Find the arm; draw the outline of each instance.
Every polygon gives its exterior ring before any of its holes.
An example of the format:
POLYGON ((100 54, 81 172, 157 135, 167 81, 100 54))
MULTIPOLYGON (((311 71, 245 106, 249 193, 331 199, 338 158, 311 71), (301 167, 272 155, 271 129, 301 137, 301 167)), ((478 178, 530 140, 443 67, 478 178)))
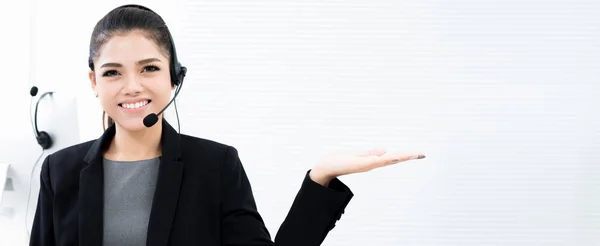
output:
POLYGON ((309 174, 306 175, 301 187, 285 220, 281 226, 273 242, 257 209, 249 181, 240 160, 236 148, 229 147, 226 160, 222 171, 221 208, 222 224, 221 228, 222 236, 222 245, 229 246, 293 246, 298 245, 307 246, 320 245, 329 231, 333 228, 335 223, 340 217, 345 207, 353 196, 352 192, 342 183, 338 179, 334 179, 329 182, 329 187, 322 186, 311 179, 309 174))
POLYGON ((53 220, 53 203, 54 195, 50 186, 49 171, 49 161, 50 155, 44 161, 41 168, 40 177, 40 187, 36 211, 31 232, 29 246, 55 246, 53 220))
POLYGON ((277 233, 275 241, 277 245, 321 245, 330 230, 334 228, 336 221, 340 219, 346 206, 352 198, 353 194, 348 187, 337 178, 327 181, 328 186, 326 187, 316 182, 312 179, 310 174, 315 171, 310 170, 306 175, 300 190, 297 195, 287 216, 277 233))

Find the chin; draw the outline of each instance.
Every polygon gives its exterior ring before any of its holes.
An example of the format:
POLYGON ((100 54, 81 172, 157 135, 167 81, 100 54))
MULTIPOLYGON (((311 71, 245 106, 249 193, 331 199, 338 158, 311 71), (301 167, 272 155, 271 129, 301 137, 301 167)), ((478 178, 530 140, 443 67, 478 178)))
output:
POLYGON ((149 128, 143 124, 143 117, 133 117, 131 118, 125 119, 121 119, 117 121, 120 127, 127 131, 134 132, 142 131, 149 128))

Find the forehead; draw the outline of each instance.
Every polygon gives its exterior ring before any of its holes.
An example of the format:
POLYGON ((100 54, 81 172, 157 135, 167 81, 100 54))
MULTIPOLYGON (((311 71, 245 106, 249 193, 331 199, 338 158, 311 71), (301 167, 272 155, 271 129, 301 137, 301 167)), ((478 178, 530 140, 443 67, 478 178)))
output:
POLYGON ((168 60, 162 53, 158 45, 152 40, 145 37, 143 33, 139 31, 133 31, 127 33, 113 36, 105 43, 99 53, 97 62, 100 64, 107 62, 130 63, 134 63, 140 60, 154 57, 164 61, 168 60))

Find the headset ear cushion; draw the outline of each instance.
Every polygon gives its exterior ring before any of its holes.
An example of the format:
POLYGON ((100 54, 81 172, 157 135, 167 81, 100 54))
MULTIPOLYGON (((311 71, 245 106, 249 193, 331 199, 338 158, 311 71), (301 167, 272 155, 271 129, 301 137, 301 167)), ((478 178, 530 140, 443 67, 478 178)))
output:
POLYGON ((187 68, 182 66, 179 63, 178 65, 175 69, 175 71, 173 74, 172 81, 175 86, 179 86, 182 82, 187 72, 187 68))
POLYGON ((38 137, 36 138, 38 143, 43 149, 47 149, 51 147, 52 145, 52 140, 50 136, 47 132, 43 131, 40 131, 38 137))
POLYGON ((187 68, 183 66, 180 66, 180 68, 178 76, 178 82, 179 84, 182 83, 183 80, 187 73, 187 68))
POLYGON ((181 68, 179 63, 177 62, 175 63, 174 63, 170 69, 171 80, 173 85, 178 86, 180 83, 179 75, 180 73, 180 68, 181 68))

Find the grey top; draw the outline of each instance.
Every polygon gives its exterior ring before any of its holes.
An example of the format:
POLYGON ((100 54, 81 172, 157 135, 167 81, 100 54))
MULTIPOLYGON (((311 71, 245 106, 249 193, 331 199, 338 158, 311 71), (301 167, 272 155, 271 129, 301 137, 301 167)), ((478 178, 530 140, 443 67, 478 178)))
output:
POLYGON ((113 161, 103 158, 104 182, 104 223, 103 246, 141 246, 146 245, 147 228, 155 189, 156 185, 160 160, 159 158, 135 161, 113 161))

